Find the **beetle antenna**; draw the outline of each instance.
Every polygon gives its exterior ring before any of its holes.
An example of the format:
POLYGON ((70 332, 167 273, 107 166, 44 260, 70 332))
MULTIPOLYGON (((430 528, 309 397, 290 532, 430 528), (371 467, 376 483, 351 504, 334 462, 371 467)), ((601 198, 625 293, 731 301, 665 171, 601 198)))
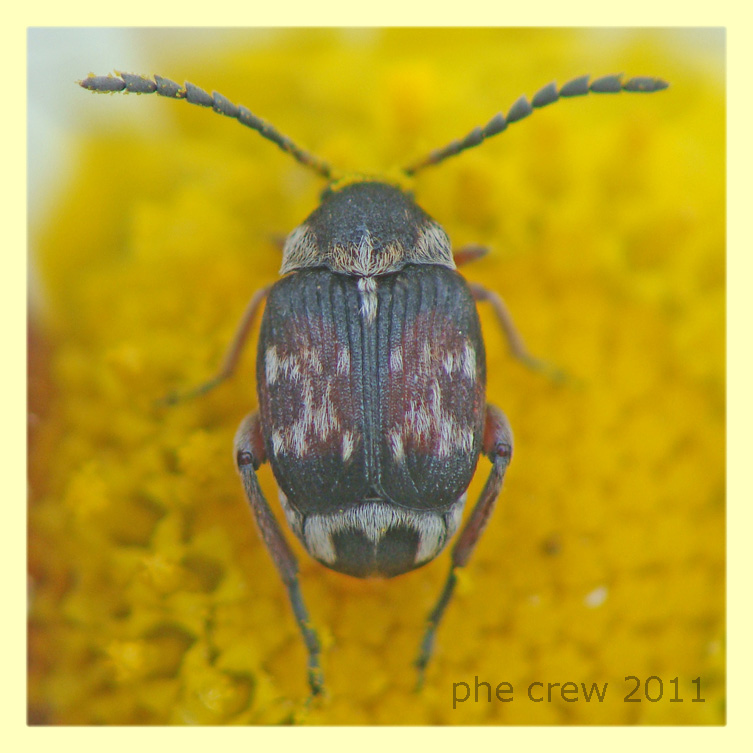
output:
POLYGON ((509 124, 516 122, 530 115, 534 108, 540 108, 555 102, 561 97, 567 98, 594 93, 644 92, 651 93, 665 89, 670 85, 662 79, 649 77, 634 77, 623 83, 621 74, 600 77, 589 83, 590 76, 586 75, 574 79, 565 84, 558 90, 554 81, 537 92, 530 102, 523 95, 513 104, 506 116, 501 113, 496 114, 484 127, 476 127, 462 139, 453 141, 442 148, 433 151, 423 158, 404 168, 404 173, 410 176, 427 167, 438 164, 451 157, 480 144, 487 139, 505 130, 509 124))
POLYGON ((147 77, 116 71, 116 76, 109 75, 103 76, 90 75, 78 83, 87 90, 100 93, 127 92, 142 94, 156 93, 161 96, 176 99, 183 99, 192 104, 211 108, 217 113, 236 119, 239 123, 252 129, 290 155, 300 163, 312 169, 329 181, 332 177, 332 168, 327 162, 300 148, 289 138, 278 131, 274 126, 255 115, 245 107, 236 105, 217 92, 210 94, 189 82, 182 87, 174 81, 155 75, 153 79, 147 77))

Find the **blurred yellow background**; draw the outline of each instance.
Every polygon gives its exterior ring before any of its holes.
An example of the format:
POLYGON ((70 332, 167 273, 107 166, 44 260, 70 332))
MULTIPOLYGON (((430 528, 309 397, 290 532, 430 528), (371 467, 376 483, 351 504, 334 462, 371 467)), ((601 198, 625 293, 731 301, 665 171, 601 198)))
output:
MULTIPOLYGON (((236 378, 204 398, 164 410, 153 403, 168 391, 192 386, 213 374, 251 293, 276 279, 280 258, 274 239, 292 230, 316 205, 322 181, 252 132, 197 107, 153 97, 94 96, 70 84, 69 105, 97 112, 74 146, 71 174, 61 173, 47 211, 30 232, 37 290, 31 330, 30 721, 34 724, 692 724, 723 724, 725 717, 725 246, 723 33, 675 30, 409 29, 403 30, 190 32, 184 45, 174 45, 177 32, 147 32, 140 37, 151 72, 219 91, 340 168, 379 173, 402 166, 508 109, 519 95, 586 73, 661 76, 672 86, 659 94, 596 95, 555 103, 477 148, 418 175, 417 202, 445 227, 455 245, 485 243, 492 252, 462 272, 501 293, 533 353, 562 367, 573 378, 561 385, 512 361, 490 312, 480 307, 488 353, 488 398, 508 414, 516 437, 515 456, 493 519, 466 571, 438 635, 438 647, 421 695, 414 694, 413 662, 426 618, 446 575, 448 556, 392 582, 360 582, 321 568, 297 544, 303 592, 323 641, 329 700, 316 707, 306 705, 305 656, 282 586, 255 529, 231 459, 236 425, 256 404, 252 345, 236 378), (605 701, 530 701, 526 691, 533 682, 609 685, 605 701), (512 703, 470 699, 453 707, 453 684, 476 681, 514 686, 512 703)), ((266 467, 259 473, 266 496, 278 511, 274 480, 266 467)), ((482 459, 468 499, 475 500, 490 465, 482 459)))

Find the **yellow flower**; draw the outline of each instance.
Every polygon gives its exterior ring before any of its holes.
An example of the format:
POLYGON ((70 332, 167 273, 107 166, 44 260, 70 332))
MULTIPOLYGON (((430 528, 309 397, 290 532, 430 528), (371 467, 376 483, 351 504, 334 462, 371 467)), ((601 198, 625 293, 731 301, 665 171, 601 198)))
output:
MULTIPOLYGON (((156 50, 154 70, 223 92, 342 170, 384 174, 467 132, 555 78, 561 83, 581 73, 662 76, 673 86, 656 95, 593 96, 553 104, 472 151, 420 173, 414 187, 419 203, 446 228, 456 247, 472 242, 490 245, 491 253, 462 272, 502 294, 531 350, 565 370, 570 378, 558 383, 513 361, 490 312, 480 307, 487 348, 488 398, 508 414, 516 437, 515 456, 495 513, 448 610, 422 695, 413 695, 413 662, 426 618, 447 573, 448 555, 412 574, 386 582, 361 582, 328 571, 312 561, 295 541, 304 596, 322 638, 329 699, 308 705, 303 648, 281 583, 258 537, 233 465, 231 446, 238 421, 256 406, 252 346, 234 379, 203 398, 166 408, 155 403, 169 391, 196 385, 213 374, 251 293, 275 280, 280 259, 275 243, 315 208, 322 181, 253 133, 201 109, 152 97, 127 97, 135 116, 150 120, 149 133, 124 124, 83 133, 78 166, 50 220, 34 234, 34 260, 44 291, 45 310, 34 317, 34 331, 50 348, 32 376, 49 389, 40 403, 31 454, 30 564, 32 577, 30 703, 32 722, 60 724, 502 724, 721 724, 724 717, 724 131, 722 83, 713 66, 690 73, 684 32, 665 30, 620 35, 569 30, 420 30, 296 31, 250 35, 245 45, 213 48, 187 72, 156 50), (493 697, 500 682, 513 685, 512 703, 493 697), (607 689, 604 701, 583 698, 593 684, 607 689), (634 680, 638 678, 640 703, 624 702, 634 680), (561 692, 566 682, 576 686, 578 701, 561 692), (470 699, 452 705, 464 682, 470 699)), ((275 482, 265 467, 260 482, 277 513, 275 482)), ((482 459, 468 499, 479 494, 489 464, 482 459)))

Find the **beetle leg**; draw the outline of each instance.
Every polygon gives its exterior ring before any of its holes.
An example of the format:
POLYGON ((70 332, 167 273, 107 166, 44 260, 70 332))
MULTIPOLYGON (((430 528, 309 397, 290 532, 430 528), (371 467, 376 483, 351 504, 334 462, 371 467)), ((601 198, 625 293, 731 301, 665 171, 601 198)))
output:
POLYGON ((308 653, 308 681, 313 695, 324 693, 324 680, 319 660, 320 646, 318 637, 310 622, 308 613, 299 586, 297 560, 268 505, 258 482, 256 471, 261 464, 267 461, 258 413, 251 413, 242 422, 235 436, 235 454, 237 467, 263 541, 287 590, 291 605, 308 653))
POLYGON ((489 248, 478 244, 467 244, 453 251, 453 260, 458 267, 481 258, 489 253, 489 248))
POLYGON ((161 402, 165 404, 174 404, 180 401, 206 394, 231 376, 235 370, 262 303, 267 296, 270 286, 266 286, 258 290, 252 297, 241 319, 231 343, 227 350, 222 364, 215 376, 194 388, 184 392, 168 394, 161 402))
POLYGON ((469 282, 468 284, 474 299, 478 302, 489 302, 506 337, 512 355, 530 368, 545 373, 556 381, 562 381, 566 378, 566 374, 555 366, 533 356, 529 352, 522 337, 516 327, 509 311, 502 298, 495 292, 487 289, 479 283, 469 282))
POLYGON ((432 656, 436 633, 438 625, 452 596, 457 579, 457 570, 466 565, 490 518, 502 486, 506 470, 511 460, 513 444, 512 432, 506 416, 495 406, 487 404, 483 440, 483 451, 492 462, 492 468, 483 490, 476 504, 453 547, 450 571, 439 599, 428 617, 426 629, 415 664, 418 670, 417 690, 421 688, 426 667, 432 656))
POLYGON ((281 233, 273 233, 268 236, 268 239, 273 246, 282 254, 287 238, 287 234, 281 233))

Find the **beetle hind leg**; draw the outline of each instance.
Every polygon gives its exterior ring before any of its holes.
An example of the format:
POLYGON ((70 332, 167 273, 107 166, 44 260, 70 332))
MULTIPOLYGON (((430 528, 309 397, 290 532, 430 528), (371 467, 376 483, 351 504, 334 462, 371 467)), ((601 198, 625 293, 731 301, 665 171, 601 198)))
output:
POLYGON ((502 487, 504 477, 512 456, 513 440, 510 425, 505 415, 495 406, 487 404, 483 440, 483 452, 492 461, 492 468, 479 498, 453 547, 450 571, 440 596, 428 617, 426 629, 415 664, 418 671, 417 691, 423 686, 425 671, 433 653, 437 628, 452 597, 457 580, 457 570, 467 564, 489 520, 502 487))
POLYGON ((248 499, 263 541, 287 590, 289 599, 308 654, 308 681, 313 697, 324 693, 324 679, 320 664, 320 643, 316 632, 311 625, 307 609, 303 600, 298 579, 298 566, 297 561, 267 503, 257 479, 256 471, 266 458, 258 413, 251 413, 242 422, 235 436, 235 453, 236 463, 248 499))

